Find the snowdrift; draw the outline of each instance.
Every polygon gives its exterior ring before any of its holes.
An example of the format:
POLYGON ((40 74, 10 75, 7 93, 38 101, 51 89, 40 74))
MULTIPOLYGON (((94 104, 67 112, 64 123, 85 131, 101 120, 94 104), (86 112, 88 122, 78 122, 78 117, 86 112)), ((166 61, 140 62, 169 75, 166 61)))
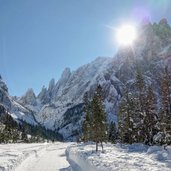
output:
POLYGON ((170 171, 171 169, 171 147, 166 147, 166 151, 163 147, 157 146, 151 146, 151 147, 141 144, 124 145, 120 144, 107 144, 103 147, 105 147, 105 151, 104 153, 100 152, 96 153, 95 150, 95 145, 93 144, 76 144, 78 145, 73 145, 67 148, 66 152, 67 156, 67 158, 74 171, 129 171, 170 171))

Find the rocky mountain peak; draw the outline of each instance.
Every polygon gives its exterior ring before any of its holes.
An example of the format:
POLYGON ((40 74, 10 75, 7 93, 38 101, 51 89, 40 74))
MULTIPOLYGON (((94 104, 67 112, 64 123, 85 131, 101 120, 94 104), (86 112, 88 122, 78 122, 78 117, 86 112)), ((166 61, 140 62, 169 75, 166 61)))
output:
POLYGON ((52 78, 49 83, 49 87, 48 90, 51 91, 54 89, 55 85, 55 80, 56 79, 52 78))
POLYGON ((46 94, 47 90, 48 89, 44 86, 43 86, 40 92, 37 97, 38 99, 42 99, 42 97, 46 94))
MULTIPOLYGON (((45 104, 49 102, 50 100, 49 92, 48 91, 46 87, 44 86, 43 86, 40 93, 39 93, 37 97, 43 105, 44 104, 45 104)), ((49 87, 50 87, 50 86, 49 85, 49 87)))
POLYGON ((1 89, 6 92, 8 92, 8 89, 6 84, 2 79, 1 74, 0 77, 0 89, 1 89))
POLYGON ((24 96, 21 97, 20 102, 25 105, 28 104, 26 105, 31 105, 35 106, 37 104, 36 101, 36 97, 34 92, 32 88, 31 88, 29 89, 28 89, 24 96))
POLYGON ((2 104, 6 107, 4 108, 10 109, 11 107, 11 103, 8 93, 8 88, 4 81, 3 82, 1 75, 0 78, 0 104, 2 104))
MULTIPOLYGON (((19 101, 20 99, 16 97, 12 97, 8 94, 8 90, 7 86, 3 80, 2 81, 2 77, 0 77, 0 105, 2 105, 9 113, 14 119, 14 120, 18 120, 28 122, 28 123, 36 125, 37 123, 32 113, 23 105, 20 104, 23 102, 24 101, 19 101), (21 102, 21 103, 18 103, 18 101, 21 102)), ((34 90, 31 90, 27 92, 27 97, 25 97, 25 104, 30 103, 32 105, 36 105, 35 100, 35 95, 33 91, 34 90), (29 102, 32 101, 32 103, 29 102), (28 100, 31 99, 33 100, 28 100)))
POLYGON ((68 68, 65 68, 62 74, 60 79, 59 80, 56 85, 56 91, 58 91, 58 90, 61 86, 62 85, 66 84, 66 83, 69 79, 71 75, 71 71, 70 68, 66 67, 68 68))
POLYGON ((71 71, 70 68, 66 67, 63 72, 61 76, 61 78, 66 78, 67 76, 67 78, 71 75, 71 71))

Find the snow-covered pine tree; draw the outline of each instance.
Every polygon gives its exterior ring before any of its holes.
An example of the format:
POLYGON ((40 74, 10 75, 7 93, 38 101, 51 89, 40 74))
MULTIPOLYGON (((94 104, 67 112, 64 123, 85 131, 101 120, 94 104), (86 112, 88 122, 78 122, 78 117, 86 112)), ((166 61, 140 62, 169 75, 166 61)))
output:
POLYGON ((91 113, 91 109, 90 102, 88 98, 88 93, 86 92, 83 98, 84 108, 85 116, 82 126, 83 133, 83 137, 82 137, 84 142, 92 140, 92 122, 91 113))
POLYGON ((143 74, 142 73, 140 70, 141 69, 137 69, 136 77, 135 80, 136 96, 137 100, 136 113, 136 125, 138 129, 137 141, 140 142, 145 142, 146 136, 146 127, 145 123, 146 111, 146 105, 145 107, 146 99, 146 86, 143 74))
POLYGON ((106 115, 103 104, 102 91, 102 87, 99 85, 98 85, 95 92, 91 105, 92 115, 92 132, 93 136, 92 138, 96 143, 96 151, 98 151, 98 143, 101 143, 102 150, 103 152, 103 142, 107 141, 107 128, 106 115))
POLYGON ((17 122, 13 120, 13 119, 6 110, 5 113, 3 116, 3 120, 5 127, 3 131, 4 137, 4 141, 5 143, 12 142, 16 142, 19 138, 19 132, 17 128, 18 128, 17 122))
POLYGON ((4 131, 3 125, 0 126, 1 127, 0 130, 0 143, 4 143, 4 137, 5 139, 4 134, 3 129, 4 131))
POLYGON ((116 126, 115 122, 112 121, 109 126, 109 130, 108 133, 109 131, 108 136, 109 142, 115 143, 118 135, 116 126))
POLYGON ((171 76, 167 67, 166 66, 163 74, 161 78, 161 102, 160 119, 160 129, 161 139, 160 143, 163 144, 171 144, 171 96, 171 76))
POLYGON ((151 145, 155 142, 153 142, 153 138, 157 133, 158 130, 157 129, 158 116, 157 109, 157 101, 156 97, 154 93, 151 85, 149 85, 147 89, 146 101, 145 106, 145 114, 144 118, 145 138, 145 144, 151 145))
POLYGON ((145 83, 144 78, 141 72, 137 70, 137 73, 135 81, 135 90, 136 90, 134 94, 129 93, 127 88, 125 91, 124 95, 120 104, 119 117, 119 135, 122 142, 130 143, 137 142, 142 142, 150 145, 154 143, 153 141, 153 137, 157 134, 157 124, 158 120, 157 105, 157 101, 151 85, 147 87, 145 83))
POLYGON ((20 139, 20 131, 19 133, 18 129, 13 129, 12 132, 12 142, 15 143, 20 139))
POLYGON ((136 121, 135 117, 135 113, 136 105, 135 100, 131 93, 129 93, 127 87, 124 92, 124 94, 121 102, 119 108, 119 123, 118 121, 119 127, 119 137, 121 141, 122 142, 127 143, 131 143, 136 142, 137 137, 136 134, 137 134, 136 125, 135 121, 136 121))
POLYGON ((24 127, 22 130, 21 136, 21 140, 25 141, 23 142, 28 142, 27 134, 26 133, 24 127))

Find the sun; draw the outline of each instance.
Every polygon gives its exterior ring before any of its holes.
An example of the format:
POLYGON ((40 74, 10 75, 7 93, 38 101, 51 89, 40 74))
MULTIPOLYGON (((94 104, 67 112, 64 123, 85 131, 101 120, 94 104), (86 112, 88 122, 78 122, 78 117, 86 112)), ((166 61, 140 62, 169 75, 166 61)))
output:
POLYGON ((135 26, 128 24, 126 25, 122 25, 118 30, 117 28, 116 34, 116 38, 120 46, 121 45, 127 46, 132 45, 132 44, 135 40, 137 36, 136 31, 136 30, 135 26))

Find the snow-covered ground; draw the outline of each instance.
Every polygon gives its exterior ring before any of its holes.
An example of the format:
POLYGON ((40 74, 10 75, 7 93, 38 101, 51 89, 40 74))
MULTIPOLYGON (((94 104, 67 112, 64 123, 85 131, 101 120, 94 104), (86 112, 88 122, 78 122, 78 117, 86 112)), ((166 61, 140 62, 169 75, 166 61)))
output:
POLYGON ((117 145, 107 144, 105 146, 105 152, 103 153, 99 152, 97 153, 93 150, 95 150, 95 146, 94 144, 88 145, 81 144, 77 145, 73 145, 67 148, 68 158, 69 161, 71 165, 77 165, 79 171, 80 167, 82 171, 171 171, 171 147, 167 147, 166 151, 162 147, 154 146, 151 147, 141 144, 126 145, 116 144, 117 145))
POLYGON ((0 171, 70 171, 72 170, 69 165, 69 164, 66 159, 65 153, 66 147, 72 143, 62 143, 58 142, 53 144, 52 143, 26 144, 8 144, 0 145, 0 171))
POLYGON ((156 146, 149 147, 142 144, 125 145, 117 144, 115 145, 111 144, 107 144, 104 146, 105 150, 104 153, 100 152, 96 153, 94 144, 87 144, 65 143, 58 142, 54 143, 20 144, 8 144, 0 145, 0 171, 171 171, 171 147, 167 147, 166 150, 162 147, 156 146), (67 162, 66 157, 68 160, 67 162), (69 162, 71 165, 70 167, 69 162))

